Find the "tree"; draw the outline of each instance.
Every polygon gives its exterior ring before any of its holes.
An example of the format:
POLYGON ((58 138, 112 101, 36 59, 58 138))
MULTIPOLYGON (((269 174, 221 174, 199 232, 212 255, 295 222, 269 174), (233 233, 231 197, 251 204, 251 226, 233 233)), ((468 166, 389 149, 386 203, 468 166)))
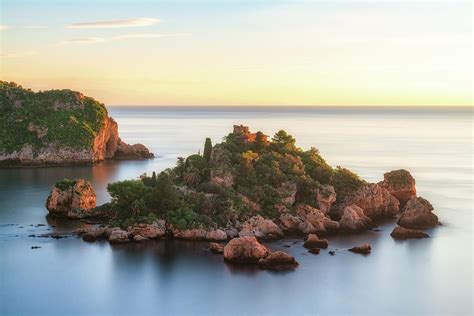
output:
POLYGON ((212 149, 212 142, 210 138, 206 138, 204 148, 203 157, 205 160, 205 161, 209 163, 211 155, 212 149))
POLYGON ((253 144, 253 148, 255 152, 259 153, 265 149, 267 145, 267 139, 265 135, 260 131, 259 130, 256 134, 256 138, 254 143, 253 144))
POLYGON ((360 188, 366 182, 360 178, 357 174, 348 169, 337 166, 334 172, 333 185, 336 192, 337 198, 339 202, 343 201, 346 196, 360 188))
POLYGON ((147 200, 147 204, 151 210, 158 214, 163 214, 169 211, 172 211, 180 207, 181 203, 178 193, 176 189, 166 173, 162 172, 157 176, 157 182, 155 187, 150 194, 147 200))
POLYGON ((284 130, 281 130, 276 133, 272 139, 272 148, 279 153, 292 152, 296 150, 296 145, 295 147, 296 140, 284 130))
POLYGON ((334 172, 332 168, 321 156, 318 149, 312 147, 310 150, 306 151, 301 154, 302 160, 304 164, 306 173, 312 178, 322 184, 328 184, 332 182, 334 172))
POLYGON ((145 210, 145 204, 140 200, 149 192, 150 188, 145 185, 142 181, 138 180, 126 180, 108 184, 107 189, 112 198, 112 204, 115 209, 120 217, 128 217, 132 215, 138 215, 140 212, 145 210))

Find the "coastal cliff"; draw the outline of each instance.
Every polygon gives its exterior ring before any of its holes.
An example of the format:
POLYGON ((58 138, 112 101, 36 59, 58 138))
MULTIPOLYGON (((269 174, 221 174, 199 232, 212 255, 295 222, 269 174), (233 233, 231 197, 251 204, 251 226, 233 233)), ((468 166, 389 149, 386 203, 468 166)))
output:
POLYGON ((140 144, 128 145, 120 139, 118 131, 118 124, 109 116, 105 105, 79 92, 68 90, 55 90, 36 92, 26 89, 14 83, 0 81, 0 166, 29 165, 55 165, 85 163, 93 163, 109 159, 144 159, 154 157, 145 146, 140 144))

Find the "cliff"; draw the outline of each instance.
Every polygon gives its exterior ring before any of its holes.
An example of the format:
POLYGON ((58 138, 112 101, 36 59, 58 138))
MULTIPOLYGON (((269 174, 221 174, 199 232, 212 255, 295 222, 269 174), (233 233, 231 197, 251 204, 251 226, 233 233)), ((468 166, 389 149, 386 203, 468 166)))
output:
POLYGON ((48 165, 86 163, 93 163, 109 159, 139 159, 152 158, 153 154, 142 144, 130 145, 123 142, 119 136, 117 123, 109 116, 106 108, 103 104, 78 92, 67 90, 55 90, 36 92, 23 88, 17 84, 0 81, 0 165, 4 166, 17 165, 48 165))

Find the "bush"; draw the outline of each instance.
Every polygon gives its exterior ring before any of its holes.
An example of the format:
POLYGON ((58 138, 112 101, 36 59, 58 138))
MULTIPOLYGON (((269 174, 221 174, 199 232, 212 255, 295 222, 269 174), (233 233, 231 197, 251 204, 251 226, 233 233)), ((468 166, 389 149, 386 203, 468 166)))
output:
POLYGON ((337 166, 334 173, 333 184, 335 190, 337 195, 337 201, 342 202, 346 196, 360 188, 365 182, 356 174, 348 169, 337 166))
POLYGON ((144 197, 150 190, 141 180, 126 180, 108 184, 107 189, 112 198, 112 202, 111 202, 119 217, 123 217, 138 216, 142 211, 146 211, 146 206, 144 197))
POLYGON ((56 182, 55 187, 59 189, 61 191, 65 191, 69 189, 70 188, 75 186, 77 182, 77 180, 73 180, 65 178, 66 179, 64 179, 60 181, 56 182))

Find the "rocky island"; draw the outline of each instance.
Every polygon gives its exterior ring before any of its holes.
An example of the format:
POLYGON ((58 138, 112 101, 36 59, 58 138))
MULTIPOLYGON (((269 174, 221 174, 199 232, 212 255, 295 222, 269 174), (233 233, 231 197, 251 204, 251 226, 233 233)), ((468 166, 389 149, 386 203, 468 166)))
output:
POLYGON ((61 165, 99 162, 108 159, 141 159, 152 158, 153 154, 142 144, 129 145, 122 141, 119 136, 117 123, 109 116, 105 105, 79 92, 68 90, 55 90, 36 92, 26 89, 14 83, 0 81, 0 166, 49 165, 61 165))
MULTIPOLYGON (((110 203, 96 207, 94 191, 90 183, 82 179, 58 181, 45 203, 50 214, 75 219, 97 218, 103 225, 77 231, 88 243, 103 238, 114 244, 173 238, 177 239, 213 241, 209 246, 210 252, 223 254, 225 261, 242 264, 255 264, 265 269, 293 269, 299 265, 294 258, 282 251, 273 252, 259 242, 280 239, 286 236, 302 236, 305 240, 304 246, 311 254, 319 254, 321 250, 328 248, 328 241, 324 236, 335 234, 353 234, 373 229, 379 219, 398 217, 398 225, 391 234, 394 239, 425 238, 430 237, 420 229, 437 226, 439 222, 430 203, 417 195, 415 180, 409 172, 402 169, 385 173, 382 181, 378 183, 369 183, 350 170, 339 166, 333 168, 324 159, 316 148, 304 150, 296 146, 296 140, 281 129, 271 139, 261 132, 252 133, 247 126, 236 125, 221 143, 213 145, 209 137, 205 142, 203 154, 195 154, 185 158, 178 158, 176 167, 138 179, 110 183, 107 188, 112 198, 110 203)), ((352 252, 367 255, 372 251, 371 246, 366 244, 347 249, 352 252)))

